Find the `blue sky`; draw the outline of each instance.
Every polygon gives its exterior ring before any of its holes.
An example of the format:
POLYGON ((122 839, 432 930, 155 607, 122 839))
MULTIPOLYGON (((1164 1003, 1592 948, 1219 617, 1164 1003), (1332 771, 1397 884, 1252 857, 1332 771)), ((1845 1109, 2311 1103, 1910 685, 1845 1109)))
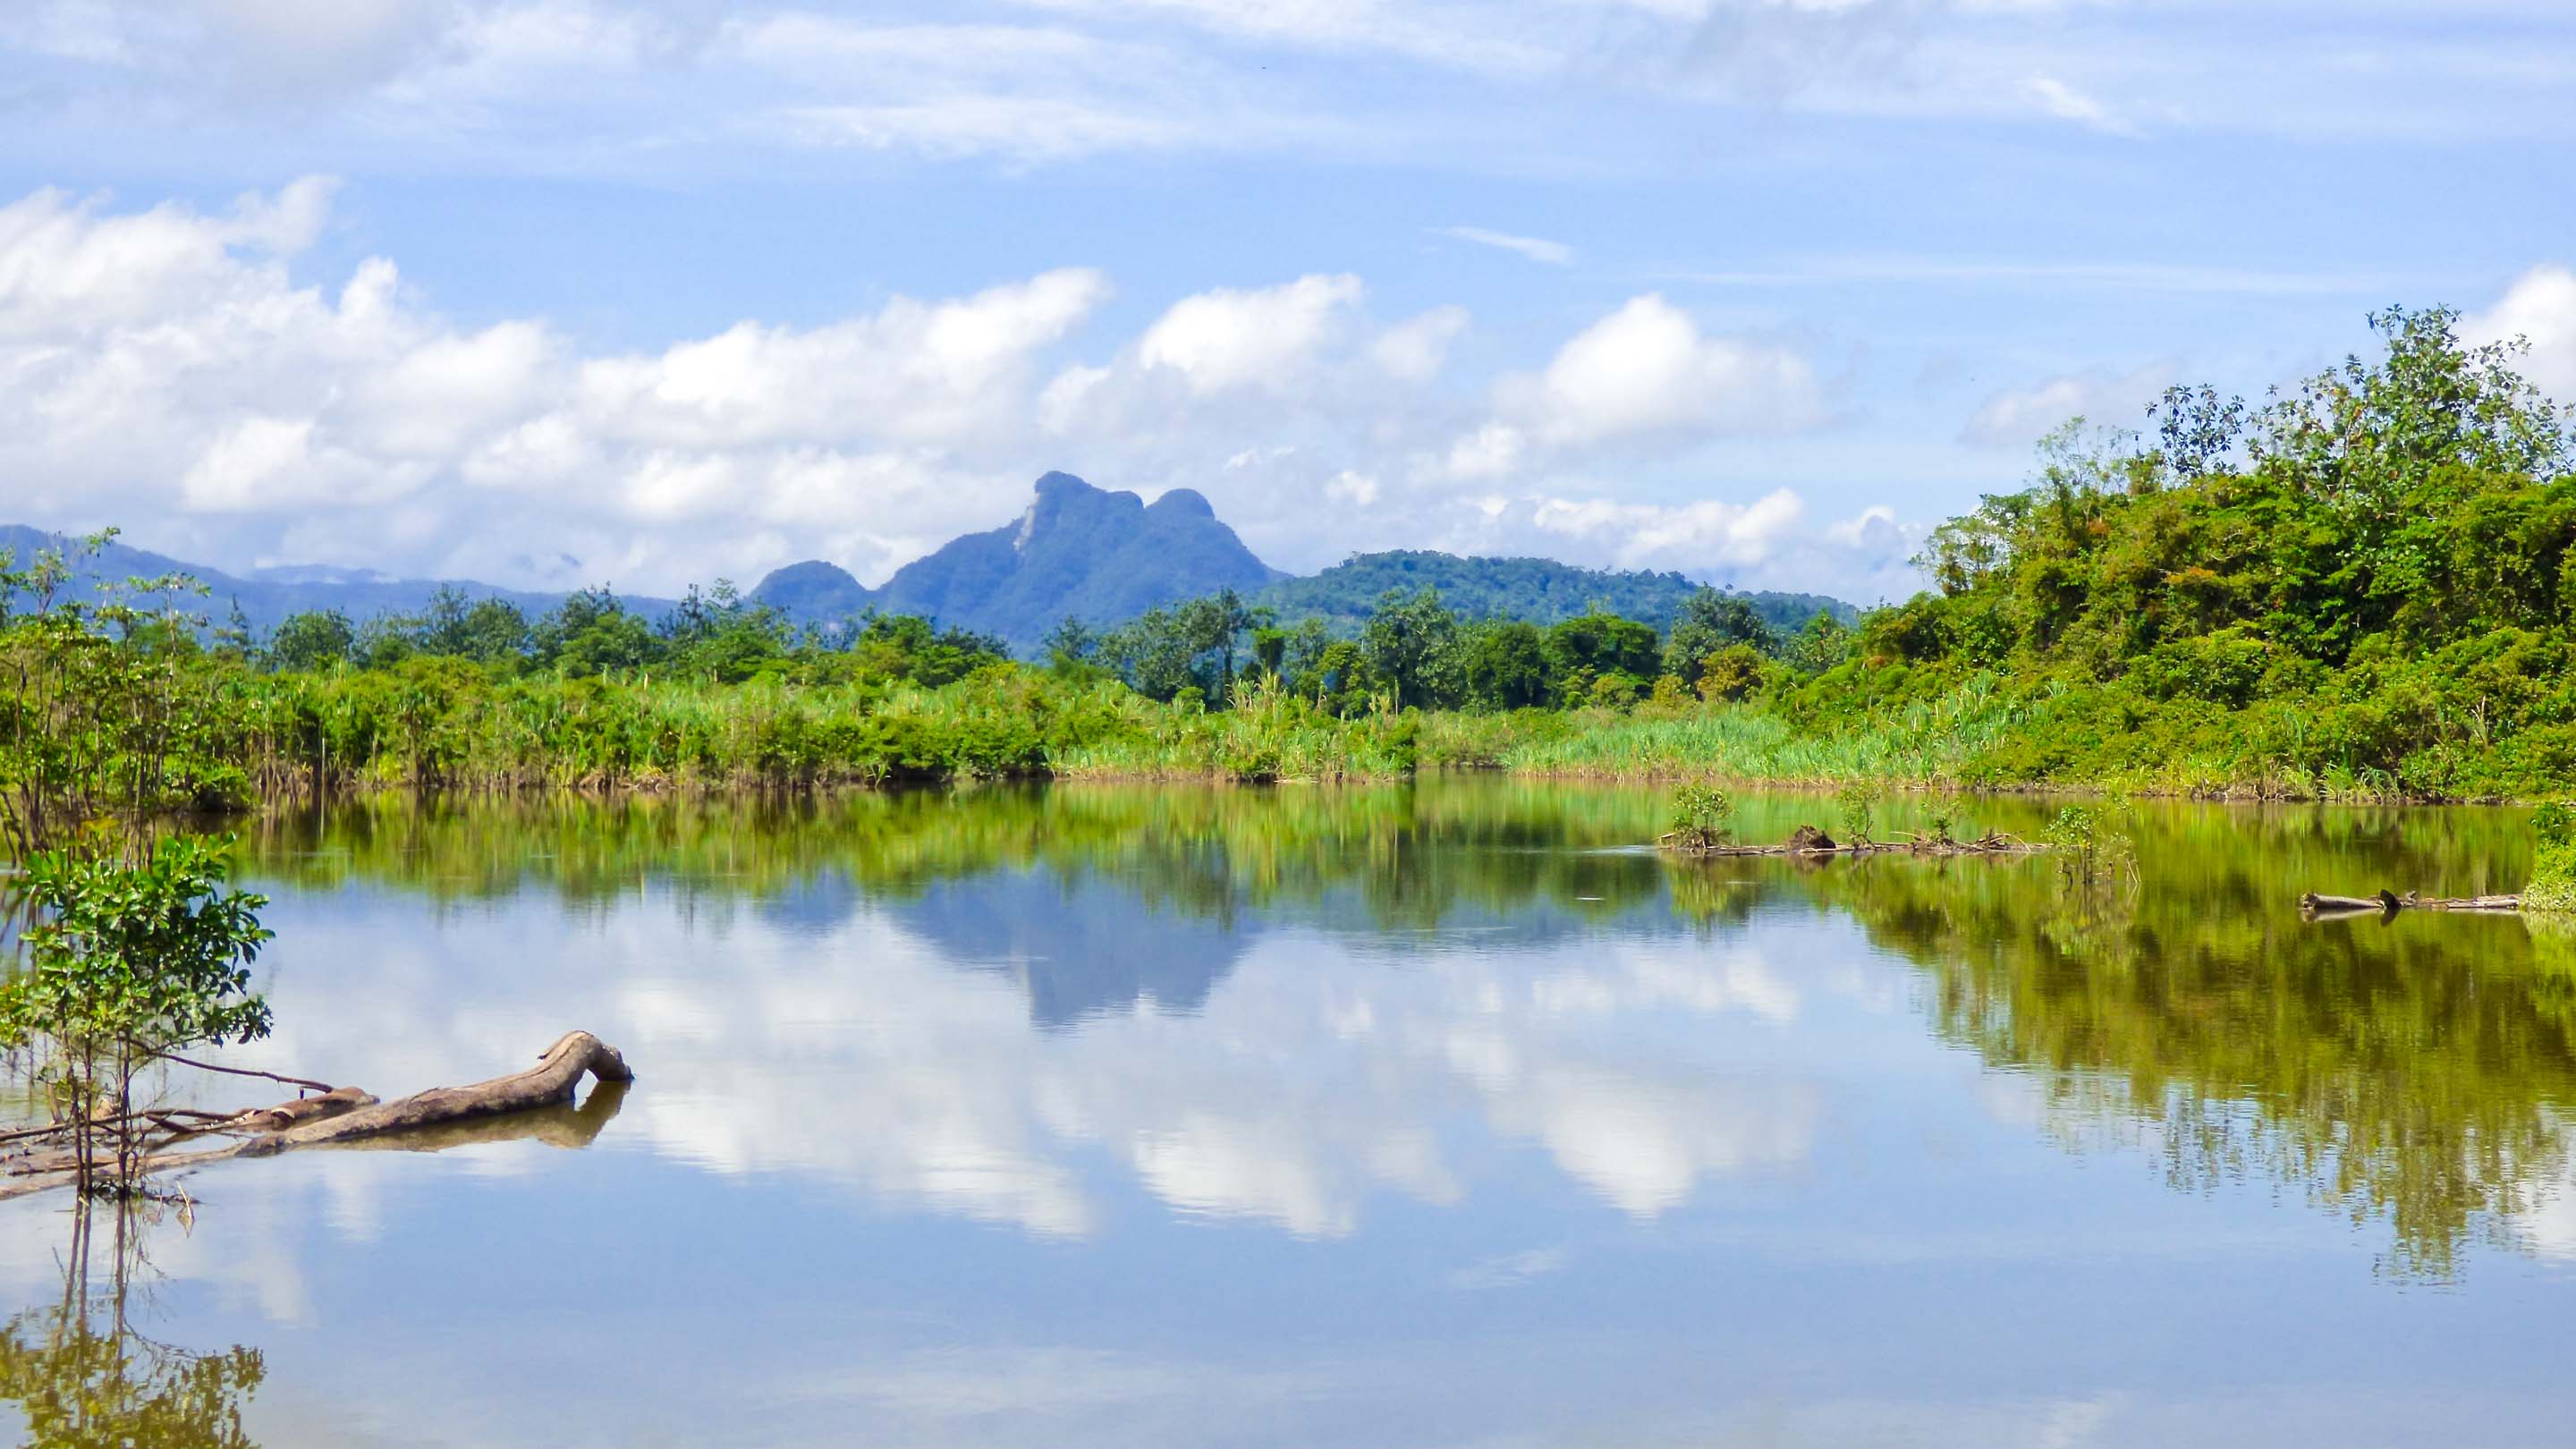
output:
POLYGON ((1274 564, 1302 570, 1386 546, 1531 553, 1867 598, 1904 594, 1921 528, 2027 475, 2035 438, 2072 413, 2127 427, 2165 383, 2205 378, 2251 392, 2366 345, 2363 312, 2393 302, 2460 306, 2473 332, 2532 336, 2534 376, 2576 397, 2576 9, 2539 3, 2233 5, 2150 0, 1009 0, 766 7, 681 0, 21 0, 0 39, 0 518, 62 528, 120 523, 132 541, 224 566, 318 562, 518 583, 663 589, 820 555, 873 582, 954 533, 1006 521, 1049 467, 1147 493, 1195 486, 1274 564))

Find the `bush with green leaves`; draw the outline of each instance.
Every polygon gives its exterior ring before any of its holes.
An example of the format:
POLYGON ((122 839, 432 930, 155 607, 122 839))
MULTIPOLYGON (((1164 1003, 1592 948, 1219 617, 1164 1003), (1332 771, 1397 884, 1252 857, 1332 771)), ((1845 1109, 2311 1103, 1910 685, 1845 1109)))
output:
POLYGON ((1711 849, 1728 844, 1732 834, 1731 824, 1735 811, 1734 802, 1725 791, 1708 783, 1690 783, 1678 787, 1673 795, 1672 836, 1673 842, 1686 848, 1711 849))
POLYGON ((2533 827, 2536 839, 2530 878, 2521 896, 2524 909, 2557 912, 2576 911, 2576 801, 2552 801, 2540 805, 2534 814, 2533 827))
POLYGON ((175 834, 156 841, 139 863, 107 851, 51 850, 30 857, 18 886, 35 920, 24 932, 24 963, 0 986, 0 1045, 38 1057, 37 1079, 49 1089, 58 1120, 72 1122, 77 1183, 83 1191, 131 1192, 140 1176, 132 1087, 139 1073, 184 1048, 257 1040, 269 1034, 272 1016, 264 999, 250 991, 250 966, 271 934, 258 922, 266 897, 227 887, 232 840, 175 834))

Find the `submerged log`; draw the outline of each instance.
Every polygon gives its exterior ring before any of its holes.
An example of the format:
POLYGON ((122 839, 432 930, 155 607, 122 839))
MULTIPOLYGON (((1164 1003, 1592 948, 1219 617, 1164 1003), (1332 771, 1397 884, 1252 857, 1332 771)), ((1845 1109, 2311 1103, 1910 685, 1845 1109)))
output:
MULTIPOLYGON (((459 1087, 439 1087, 386 1103, 358 1088, 343 1086, 318 1095, 228 1115, 198 1114, 146 1153, 140 1164, 145 1174, 314 1146, 373 1145, 433 1150, 466 1142, 530 1136, 559 1145, 585 1145, 614 1112, 634 1074, 616 1049, 583 1030, 561 1037, 527 1070, 459 1087), (241 1136, 230 1145, 194 1151, 172 1151, 182 1141, 216 1135, 241 1136), (574 1110, 575 1091, 584 1074, 599 1082, 589 1102, 574 1110)), ((30 1154, 0 1167, 0 1174, 19 1180, 0 1189, 0 1200, 68 1185, 76 1174, 69 1150, 30 1154)))
POLYGON ((2303 915, 2312 918, 2332 918, 2368 914, 2392 917, 2402 909, 2455 912, 2511 913, 2521 911, 2520 895, 2493 895, 2464 898, 2426 898, 2412 891, 2403 895, 2384 889, 2373 896, 2361 897, 2305 893, 2298 902, 2303 915))
POLYGON ((1922 837, 1910 835, 1898 840, 1837 843, 1820 828, 1803 824, 1781 845, 1703 843, 1693 831, 1673 831, 1658 838, 1659 849, 1699 857, 1827 857, 1899 854, 1922 856, 2011 855, 2044 853, 2052 847, 2028 842, 1998 831, 1965 842, 1944 836, 1922 837))

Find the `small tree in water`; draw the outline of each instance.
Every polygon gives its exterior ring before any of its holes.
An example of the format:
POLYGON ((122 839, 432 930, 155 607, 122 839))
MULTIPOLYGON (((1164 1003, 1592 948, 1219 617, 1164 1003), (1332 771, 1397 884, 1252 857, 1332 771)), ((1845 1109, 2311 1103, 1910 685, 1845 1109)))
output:
POLYGON ((2134 845, 2128 836, 2105 819, 2103 811, 2091 806, 2063 806, 2042 838, 2058 851, 2059 873, 2068 884, 2136 884, 2137 863, 2134 845))
POLYGON ((181 835, 158 840, 139 865, 105 853, 55 850, 31 856, 21 886, 33 919, 24 936, 24 969, 0 986, 0 1045, 45 1054, 37 1078, 49 1088, 58 1120, 71 1123, 78 1190, 130 1195, 140 1180, 143 1131, 133 1109, 133 1081, 152 1064, 188 1047, 250 1041, 267 1036, 272 1020, 265 1000, 250 991, 249 965, 270 934, 257 920, 266 898, 227 887, 231 841, 181 835), (103 1145, 110 1176, 99 1181, 103 1145))
POLYGON ((1709 849, 1725 845, 1731 837, 1731 822, 1735 807, 1730 797, 1712 784, 1688 784, 1677 788, 1674 796, 1673 835, 1674 842, 1688 848, 1709 849))

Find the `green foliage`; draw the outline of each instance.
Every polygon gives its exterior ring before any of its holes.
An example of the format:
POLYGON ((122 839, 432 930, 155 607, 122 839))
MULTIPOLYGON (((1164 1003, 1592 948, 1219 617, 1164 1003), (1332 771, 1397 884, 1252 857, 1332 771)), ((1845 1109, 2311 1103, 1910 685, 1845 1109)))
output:
POLYGON ((1713 702, 1742 700, 1759 685, 1763 676, 1763 656, 1750 645, 1738 643, 1710 651, 1697 664, 1698 688, 1703 698, 1713 702))
POLYGON ((1387 684, 1397 707, 1423 706, 1454 698, 1457 690, 1452 676, 1460 630, 1456 618, 1442 603, 1438 590, 1427 585, 1410 596, 1392 591, 1383 596, 1363 627, 1361 637, 1362 653, 1372 673, 1387 684))
POLYGON ((2103 807, 2085 805, 2062 806, 2040 838, 2054 848, 2060 876, 2069 883, 2088 886, 2104 884, 2136 884, 2137 864, 2133 840, 2108 817, 2103 807))
MULTIPOLYGON (((1702 588, 1685 599, 1670 629, 1667 652, 1688 682, 1698 680, 1704 662, 1721 650, 1740 646, 1765 655, 1781 653, 1783 641, 1746 596, 1702 588)), ((1832 624, 1832 615, 1820 612, 1815 617, 1832 624)))
POLYGON ((2576 911, 2576 801, 2555 800, 2542 803, 2534 812, 2532 824, 2535 843, 2530 879, 2521 893, 2524 909, 2557 913, 2576 911))
POLYGON ((177 834, 157 841, 140 864, 90 852, 44 851, 28 859, 19 886, 35 919, 24 933, 24 968, 0 984, 0 1044, 14 1050, 48 1047, 52 1056, 39 1075, 54 1092, 58 1120, 74 1121, 82 1189, 91 1188, 93 1125, 100 1117, 117 1148, 112 1186, 130 1189, 138 1169, 126 1130, 135 1074, 166 1055, 195 1045, 253 1041, 268 1034, 271 1018, 265 1001, 250 992, 249 966, 270 934, 258 924, 265 897, 226 888, 232 841, 177 834))
POLYGON ((1868 844, 1873 842, 1876 807, 1885 791, 1877 781, 1854 780, 1841 786, 1835 793, 1836 821, 1844 842, 1851 844, 1868 844))
POLYGON ((1710 783, 1696 782, 1677 786, 1672 797, 1671 827, 1675 843, 1689 847, 1706 849, 1725 845, 1731 837, 1731 824, 1736 811, 1735 803, 1727 793, 1710 783))
POLYGON ((1517 709, 1537 706, 1549 701, 1551 664, 1545 637, 1536 625, 1519 619, 1469 626, 1465 643, 1464 683, 1467 700, 1472 706, 1487 709, 1517 709))
MULTIPOLYGON (((1523 621, 1543 628, 1585 614, 1608 613, 1661 629, 1675 625, 1691 599, 1708 590, 1679 573, 1590 570, 1548 559, 1468 557, 1436 552, 1410 550, 1358 554, 1311 577, 1280 580, 1262 589, 1256 598, 1285 618, 1317 617, 1343 630, 1356 629, 1390 591, 1407 596, 1432 587, 1464 621, 1523 621)), ((1777 631, 1795 627, 1820 611, 1848 621, 1858 612, 1841 601, 1814 594, 1755 592, 1737 595, 1768 628, 1777 631)))
POLYGON ((356 642, 356 632, 346 615, 335 609, 294 614, 279 624, 268 646, 268 657, 277 669, 302 672, 327 668, 348 658, 356 642))
POLYGON ((1805 728, 1838 728, 1992 670, 2005 679, 2023 724, 1960 767, 1961 783, 2106 782, 2197 793, 2441 797, 2547 793, 2576 769, 2576 694, 2570 676, 2576 501, 2563 416, 2511 370, 2512 345, 2465 347, 2452 334, 2449 312, 2375 314, 2383 355, 2349 361, 2257 409, 2205 389, 2177 390, 2158 405, 2155 443, 2072 425, 2047 441, 2033 487, 1992 498, 1932 533, 1920 561, 1938 590, 1867 616, 1842 661, 1819 649, 1799 674, 1752 692, 1805 728))

